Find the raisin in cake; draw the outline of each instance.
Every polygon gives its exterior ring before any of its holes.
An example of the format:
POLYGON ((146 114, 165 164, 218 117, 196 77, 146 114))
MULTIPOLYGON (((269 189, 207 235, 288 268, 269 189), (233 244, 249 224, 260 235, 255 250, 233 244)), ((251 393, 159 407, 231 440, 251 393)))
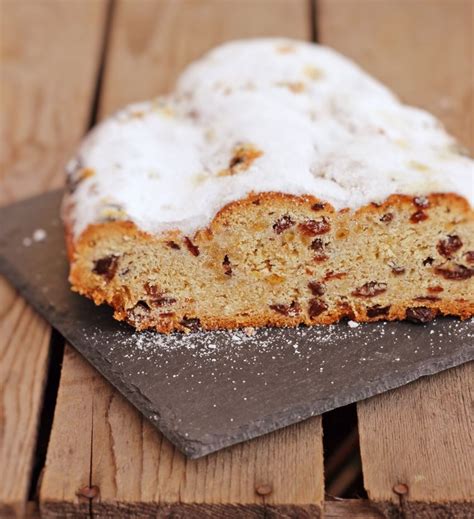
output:
POLYGON ((63 207, 71 267, 70 280, 75 291, 114 308, 116 317, 140 329, 151 328, 161 331, 225 328, 268 325, 283 326, 335 322, 345 317, 359 321, 407 319, 425 322, 440 314, 466 318, 474 314, 473 162, 436 119, 424 111, 403 105, 391 92, 338 53, 318 45, 279 39, 228 42, 184 70, 172 95, 129 106, 98 125, 85 139, 68 167, 68 188, 63 207))

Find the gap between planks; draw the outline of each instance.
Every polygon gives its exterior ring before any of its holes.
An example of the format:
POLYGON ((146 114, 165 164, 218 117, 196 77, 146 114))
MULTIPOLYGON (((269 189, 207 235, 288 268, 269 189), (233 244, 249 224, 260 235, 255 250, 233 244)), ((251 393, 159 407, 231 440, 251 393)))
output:
MULTIPOLYGON (((47 517, 76 512, 96 515, 189 513, 194 517, 214 515, 218 517, 260 516, 276 513, 282 516, 316 517, 320 515, 324 496, 321 417, 316 417, 306 422, 219 452, 198 460, 188 460, 154 429, 104 380, 71 349, 67 347, 64 362, 50 445, 40 495, 41 512, 47 517), (97 495, 92 501, 80 496, 84 486, 92 487, 97 495), (264 490, 269 484, 272 490, 267 495, 264 490)), ((285 35, 307 39, 311 37, 310 3, 305 0, 279 0, 137 1, 119 0, 115 6, 99 108, 101 117, 129 102, 150 97, 170 89, 179 71, 188 63, 216 44, 230 39, 260 35, 285 35)))
MULTIPOLYGON (((3 110, 1 120, 3 139, 0 154, 0 204, 6 204, 63 184, 63 164, 86 126, 90 87, 93 83, 98 39, 103 12, 101 1, 83 3, 79 0, 71 0, 67 3, 48 0, 42 2, 3 0, 0 6, 0 38, 2 62, 1 99, 3 110)), ((21 515, 27 512, 27 500, 31 484, 39 420, 48 370, 49 348, 51 332, 49 325, 34 312, 5 280, 0 278, 0 464, 2 471, 0 490, 0 516, 21 515)))
MULTIPOLYGON (((473 466, 474 452, 472 409, 474 401, 474 364, 470 363, 421 380, 358 404, 360 441, 365 487, 371 499, 380 503, 382 509, 388 513, 417 517, 474 517, 474 470, 473 466), (407 485, 408 493, 402 496, 395 494, 393 487, 401 483, 407 485)), ((352 58, 398 93, 404 101, 426 109, 437 115, 464 144, 474 149, 474 3, 470 0, 418 0, 395 2, 388 0, 318 0, 319 32, 322 43, 330 45, 352 58)))

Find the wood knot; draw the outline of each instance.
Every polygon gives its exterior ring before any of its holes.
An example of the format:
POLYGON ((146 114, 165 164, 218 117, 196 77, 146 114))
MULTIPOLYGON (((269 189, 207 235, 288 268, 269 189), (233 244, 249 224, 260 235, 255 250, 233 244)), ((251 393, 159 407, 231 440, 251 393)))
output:
POLYGON ((400 496, 403 496, 407 494, 409 490, 408 486, 407 485, 403 483, 400 483, 393 486, 393 492, 400 496))
POLYGON ((272 491, 273 489, 271 484, 261 484, 256 486, 255 490, 258 495, 263 496, 269 495, 272 491))
POLYGON ((85 486, 81 488, 76 492, 77 496, 82 497, 89 499, 93 499, 97 497, 99 494, 99 487, 95 485, 93 486, 85 486))

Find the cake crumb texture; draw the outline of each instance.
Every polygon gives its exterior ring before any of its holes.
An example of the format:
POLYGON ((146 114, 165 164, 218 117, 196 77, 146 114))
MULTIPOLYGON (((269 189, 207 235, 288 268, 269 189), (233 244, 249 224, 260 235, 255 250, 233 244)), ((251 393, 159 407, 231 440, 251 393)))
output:
POLYGON ((335 323, 343 317, 357 322, 404 319, 424 323, 440 315, 455 315, 466 319, 474 314, 474 248, 472 212, 464 199, 453 195, 432 195, 422 200, 423 209, 419 209, 420 199, 394 195, 381 205, 370 205, 355 211, 335 211, 331 205, 308 196, 298 197, 277 193, 248 196, 223 208, 209 227, 189 237, 176 230, 156 237, 143 232, 130 222, 112 222, 89 227, 76 243, 70 278, 75 290, 90 297, 98 304, 106 302, 114 307, 116 319, 126 321, 138 329, 154 328, 162 332, 258 326, 288 326, 335 323), (412 215, 422 210, 427 217, 414 223, 412 215))

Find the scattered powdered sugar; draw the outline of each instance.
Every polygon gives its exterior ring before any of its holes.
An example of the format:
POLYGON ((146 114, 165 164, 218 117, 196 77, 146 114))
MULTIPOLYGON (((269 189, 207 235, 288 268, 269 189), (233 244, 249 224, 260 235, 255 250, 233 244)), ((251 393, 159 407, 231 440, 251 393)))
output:
MULTIPOLYGON (((301 410, 301 416, 305 418, 406 383, 424 374, 429 374, 474 358, 468 347, 474 340, 474 320, 440 319, 426 325, 383 322, 361 324, 355 329, 344 323, 325 326, 301 327, 291 329, 263 328, 250 335, 244 330, 162 334, 153 331, 135 332, 125 325, 110 333, 99 326, 78 330, 95 357, 101 357, 98 367, 107 366, 106 372, 113 372, 128 393, 138 393, 147 401, 146 414, 159 423, 170 423, 185 436, 197 437, 204 431, 215 433, 216 424, 233 423, 237 429, 252 421, 257 423, 270 414, 277 416, 290 410, 301 410)), ((293 420, 299 419, 296 411, 293 420)))
POLYGON ((33 234, 33 240, 36 242, 40 242, 45 240, 47 236, 47 234, 45 230, 40 228, 38 229, 36 229, 33 234))
MULTIPOLYGON (((144 359, 150 361, 162 360, 174 353, 187 352, 186 358, 190 359, 189 352, 197 363, 199 360, 211 362, 227 360, 245 355, 251 358, 266 352, 272 360, 289 352, 296 356, 309 358, 314 352, 321 353, 335 347, 339 348, 335 355, 339 364, 343 359, 343 351, 350 347, 363 353, 365 349, 372 354, 392 356, 395 363, 400 361, 399 355, 395 355, 402 344, 405 349, 407 343, 412 344, 412 350, 416 355, 420 348, 431 349, 432 356, 462 337, 467 340, 474 339, 473 320, 461 321, 460 320, 434 320, 428 325, 414 327, 405 323, 396 323, 382 322, 361 324, 353 321, 348 321, 348 326, 337 324, 289 329, 262 328, 253 330, 250 334, 248 329, 236 330, 200 331, 187 334, 177 333, 167 335, 152 331, 135 332, 130 333, 128 329, 118 332, 105 341, 111 353, 118 348, 125 359, 144 359), (422 336, 412 337, 419 329, 422 336)), ((96 340, 102 333, 85 331, 85 335, 96 340)), ((370 355, 360 355, 359 362, 370 360, 370 355)))
POLYGON ((33 243, 34 242, 40 242, 44 241, 47 237, 47 233, 44 229, 40 228, 38 228, 33 232, 32 237, 24 237, 22 241, 23 246, 28 247, 30 247, 33 243))
POLYGON ((255 340, 255 335, 259 332, 255 329, 251 332, 247 329, 230 331, 216 331, 210 332, 200 331, 192 333, 178 333, 170 335, 161 334, 154 331, 135 332, 126 338, 122 344, 130 348, 130 355, 138 353, 144 354, 162 352, 170 352, 179 349, 184 349, 195 352, 196 356, 202 358, 214 354, 219 347, 218 344, 222 344, 224 338, 227 346, 230 344, 236 349, 244 345, 251 344, 259 350, 271 347, 274 340, 269 329, 264 329, 259 333, 258 340, 255 340))

